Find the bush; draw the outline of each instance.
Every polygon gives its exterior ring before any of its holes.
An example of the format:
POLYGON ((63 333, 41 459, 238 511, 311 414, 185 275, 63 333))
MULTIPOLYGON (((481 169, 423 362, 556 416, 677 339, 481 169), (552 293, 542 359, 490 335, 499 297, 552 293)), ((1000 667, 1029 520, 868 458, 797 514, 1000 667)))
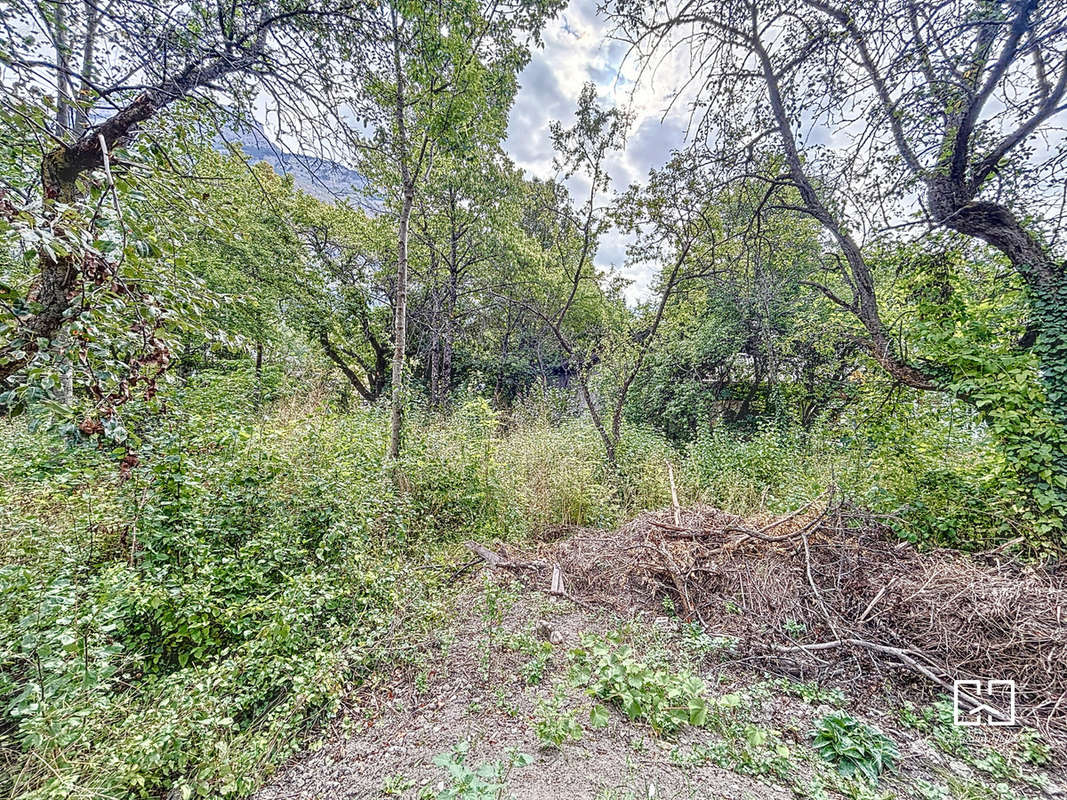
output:
POLYGON ((684 476, 681 467, 682 461, 675 449, 661 434, 648 427, 629 426, 624 428, 617 453, 620 475, 625 495, 627 514, 669 506, 672 502, 666 463, 671 462, 680 499, 684 502, 686 491, 682 483, 684 476))
POLYGON ((235 375, 213 384, 200 380, 170 402, 167 414, 152 424, 131 425, 129 438, 141 463, 124 477, 116 467, 117 456, 16 422, 4 423, 0 504, 6 531, 0 564, 0 676, 4 713, 3 759, 16 765, 0 789, 26 798, 122 796, 157 797, 175 788, 189 796, 228 797, 250 793, 265 768, 298 747, 301 729, 333 709, 345 683, 364 675, 383 655, 381 642, 402 593, 414 617, 433 613, 434 574, 413 570, 430 537, 478 535, 498 528, 505 497, 481 439, 468 431, 452 448, 434 447, 439 431, 420 431, 403 466, 413 485, 403 492, 382 466, 388 419, 372 410, 339 417, 319 408, 312 415, 255 417, 235 397, 235 375))
POLYGON ((878 515, 897 535, 921 545, 981 549, 1027 532, 1022 518, 1003 488, 1004 464, 992 445, 972 423, 954 407, 930 405, 882 415, 876 422, 867 420, 862 435, 842 426, 821 426, 808 430, 771 424, 750 434, 723 426, 693 442, 685 466, 685 481, 698 498, 738 514, 762 512, 781 513, 796 508, 836 484, 838 496, 878 515))
POLYGON ((722 426, 698 438, 690 450, 687 471, 705 501, 739 514, 761 511, 785 512, 815 497, 834 480, 835 455, 826 441, 799 429, 770 424, 749 435, 722 426))

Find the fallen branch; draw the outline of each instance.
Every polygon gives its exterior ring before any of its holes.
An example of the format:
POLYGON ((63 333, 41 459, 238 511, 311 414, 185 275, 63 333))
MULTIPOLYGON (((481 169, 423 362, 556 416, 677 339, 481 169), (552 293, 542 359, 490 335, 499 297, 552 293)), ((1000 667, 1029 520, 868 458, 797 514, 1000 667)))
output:
POLYGON ((484 561, 491 567, 509 570, 525 570, 534 569, 539 565, 535 562, 518 562, 505 558, 490 550, 484 546, 474 542, 469 541, 464 543, 465 547, 484 561))
POLYGON ((990 704, 976 698, 963 690, 958 690, 945 678, 937 674, 917 661, 912 655, 922 655, 917 651, 911 651, 901 648, 854 638, 845 638, 831 641, 807 645, 784 646, 771 644, 766 645, 769 649, 779 652, 812 652, 847 646, 853 646, 893 656, 905 666, 971 704, 968 710, 985 709, 1002 720, 1010 719, 1009 715, 990 704))

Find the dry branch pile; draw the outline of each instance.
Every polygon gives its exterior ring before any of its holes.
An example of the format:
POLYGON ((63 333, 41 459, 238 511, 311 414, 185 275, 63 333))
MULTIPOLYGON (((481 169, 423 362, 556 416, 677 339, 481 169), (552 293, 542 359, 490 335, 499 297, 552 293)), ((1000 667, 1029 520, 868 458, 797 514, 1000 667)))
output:
MULTIPOLYGON (((809 507, 774 520, 748 520, 708 507, 643 514, 615 532, 583 530, 522 557, 496 556, 496 566, 520 572, 580 603, 604 605, 625 613, 646 609, 661 614, 667 596, 683 618, 700 622, 709 635, 737 637, 737 656, 776 672, 849 681, 903 677, 949 693, 954 679, 1013 679, 1017 685, 1017 717, 1061 741, 1067 731, 1067 578, 993 553, 976 556, 945 550, 921 553, 896 539, 866 515, 844 504, 824 501, 819 509, 809 507)), ((989 702, 964 695, 964 707, 989 702)))

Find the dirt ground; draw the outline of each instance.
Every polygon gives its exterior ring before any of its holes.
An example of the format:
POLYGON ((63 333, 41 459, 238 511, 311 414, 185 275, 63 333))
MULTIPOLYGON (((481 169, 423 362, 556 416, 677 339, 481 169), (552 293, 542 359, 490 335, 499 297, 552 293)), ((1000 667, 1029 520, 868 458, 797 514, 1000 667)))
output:
POLYGON ((259 800, 331 800, 345 798, 514 798, 518 800, 660 798, 723 798, 729 800, 848 797, 857 800, 903 797, 927 800, 1004 800, 1066 797, 1061 769, 1044 758, 1039 744, 1019 729, 954 729, 921 705, 902 711, 898 699, 848 696, 831 688, 773 678, 725 658, 731 643, 664 615, 627 618, 529 590, 500 572, 485 570, 457 595, 450 624, 423 641, 417 658, 356 692, 320 744, 284 765, 255 797, 259 800), (575 674, 576 652, 611 634, 632 647, 636 657, 674 673, 700 675, 709 695, 737 699, 703 727, 685 726, 674 735, 658 735, 641 719, 632 720, 609 703, 606 725, 594 727, 590 712, 595 700, 575 674), (894 741, 899 751, 898 765, 875 785, 861 779, 843 777, 811 747, 810 730, 821 717, 843 713, 877 727, 894 741), (545 742, 563 730, 561 746, 545 742))

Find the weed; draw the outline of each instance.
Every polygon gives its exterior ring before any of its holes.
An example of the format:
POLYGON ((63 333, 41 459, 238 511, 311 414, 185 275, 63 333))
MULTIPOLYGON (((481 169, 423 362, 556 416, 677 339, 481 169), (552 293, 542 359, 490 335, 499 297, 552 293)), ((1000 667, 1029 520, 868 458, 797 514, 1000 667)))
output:
POLYGON ((1036 766, 1049 765, 1051 758, 1051 748, 1033 730, 1027 729, 1021 733, 1017 744, 1019 749, 1021 758, 1026 762, 1036 766))
POLYGON ((919 779, 915 783, 915 787, 921 800, 951 800, 951 796, 947 787, 941 784, 919 779))
POLYGON ((682 646, 690 654, 699 658, 708 655, 729 655, 736 652, 739 642, 736 637, 726 636, 710 636, 698 622, 688 622, 681 625, 682 646))
POLYGON ((580 683, 589 685, 590 694, 619 706, 631 720, 643 719, 658 733, 671 733, 686 724, 702 726, 706 723, 709 707, 703 696, 704 688, 703 681, 688 673, 674 673, 665 668, 654 668, 637 659, 629 646, 620 644, 618 637, 604 639, 587 636, 583 641, 584 647, 574 651, 577 667, 574 675, 580 683))
POLYGON ((1047 776, 1032 773, 1025 769, 1025 765, 1044 766, 1050 762, 1050 749, 1033 730, 1025 729, 1020 733, 1014 756, 1009 756, 986 747, 974 747, 968 729, 953 724, 952 705, 943 699, 923 709, 908 702, 897 714, 904 725, 929 735, 936 746, 944 752, 1000 781, 1021 781, 1040 788, 1047 783, 1047 776))
POLYGON ((492 676, 492 656, 496 643, 496 636, 502 625, 504 613, 515 601, 515 594, 508 586, 494 581, 487 572, 484 577, 483 590, 476 610, 484 625, 484 637, 481 641, 480 656, 480 665, 485 681, 490 683, 492 676))
POLYGON ((993 787, 989 787, 969 779, 952 775, 946 777, 946 783, 951 800, 1019 800, 1006 784, 999 784, 993 787))
POLYGON ((782 626, 785 633, 790 637, 796 639, 806 633, 807 629, 806 625, 798 621, 791 619, 786 619, 782 626))
POLYGON ((553 647, 551 643, 547 642, 541 642, 539 650, 536 655, 527 662, 521 667, 520 672, 526 684, 532 686, 540 684, 543 681, 544 675, 550 659, 553 647))
POLYGON ((424 695, 428 693, 429 689, 429 673, 428 669, 424 668, 417 671, 414 681, 414 688, 417 694, 424 695))
POLYGON ((506 784, 507 778, 513 768, 526 766, 533 762, 533 756, 515 751, 510 751, 507 759, 485 762, 472 766, 467 763, 471 743, 465 740, 460 742, 449 752, 439 754, 433 758, 433 763, 445 769, 448 775, 447 785, 435 795, 436 800, 503 800, 506 796, 506 784))
POLYGON ((580 740, 583 732, 575 710, 566 708, 566 696, 561 690, 557 690, 551 699, 538 701, 535 716, 535 732, 540 742, 545 746, 559 749, 567 742, 580 740))
POLYGON ((747 724, 723 730, 723 741, 695 744, 687 751, 676 751, 671 754, 672 761, 681 766, 692 766, 710 764, 742 774, 754 776, 770 776, 780 779, 787 779, 792 767, 791 752, 776 731, 758 726, 747 724))
POLYGON ((382 794, 388 796, 398 796, 414 786, 414 781, 407 777, 401 774, 386 777, 383 781, 381 789, 382 794))
POLYGON ((904 725, 931 736, 935 744, 945 753, 965 758, 971 758, 967 745, 969 741, 968 729, 955 725, 953 721, 953 711, 951 703, 942 699, 925 708, 920 708, 909 702, 898 712, 898 717, 904 725))
POLYGON ((520 712, 518 706, 516 705, 508 688, 504 686, 498 686, 494 692, 496 708, 508 716, 513 717, 517 717, 520 712))
POLYGON ((785 678, 779 678, 771 684, 785 694, 797 697, 810 705, 819 704, 825 704, 837 707, 844 705, 846 699, 844 693, 838 688, 822 688, 815 681, 799 682, 785 678))
POLYGON ((836 765, 839 772, 846 777, 861 776, 876 784, 879 776, 884 771, 892 768, 899 754, 893 741, 877 730, 844 714, 827 715, 817 722, 812 734, 814 748, 824 759, 836 765))

